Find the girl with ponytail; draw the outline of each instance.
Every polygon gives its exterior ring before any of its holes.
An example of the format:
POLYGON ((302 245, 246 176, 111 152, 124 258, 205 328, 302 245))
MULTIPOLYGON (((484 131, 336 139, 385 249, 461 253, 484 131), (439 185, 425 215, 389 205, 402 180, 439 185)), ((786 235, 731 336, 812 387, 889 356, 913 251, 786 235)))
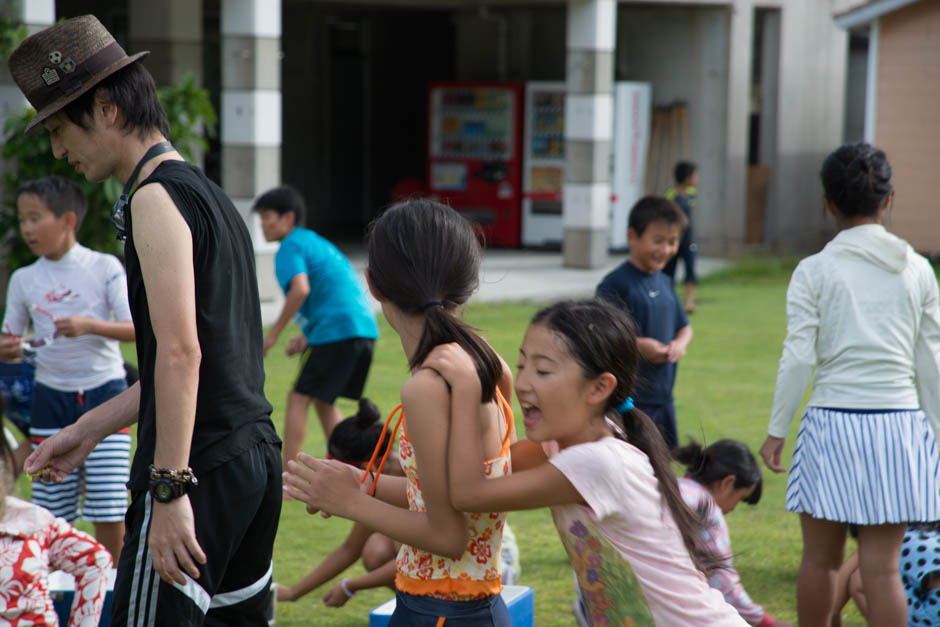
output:
POLYGON ((476 396, 462 399, 461 419, 474 422, 474 449, 482 453, 464 472, 479 471, 481 476, 498 477, 510 472, 509 447, 514 437, 512 412, 506 400, 512 393, 511 373, 493 349, 456 314, 477 288, 480 252, 472 226, 454 210, 431 200, 410 200, 392 206, 373 223, 369 235, 367 280, 391 327, 397 332, 412 374, 401 390, 399 456, 405 478, 383 476, 371 461, 364 472, 334 462, 314 459, 302 454, 289 464, 284 486, 287 496, 307 503, 309 512, 318 510, 355 520, 401 543, 395 579, 397 605, 389 625, 477 625, 510 626, 509 613, 499 593, 502 589, 499 560, 505 514, 493 509, 466 515, 453 507, 448 485, 447 447, 454 403, 448 382, 424 363, 435 346, 455 342, 467 355, 472 367, 462 375, 472 381, 476 396))
POLYGON ((687 505, 701 516, 704 525, 702 540, 720 560, 719 566, 708 575, 709 584, 721 592, 727 602, 737 609, 742 618, 752 625, 759 627, 792 627, 791 623, 775 619, 764 612, 763 608, 749 597, 733 564, 729 527, 724 516, 734 510, 740 501, 754 506, 760 501, 762 490, 762 476, 760 466, 750 449, 742 442, 724 438, 706 447, 691 439, 688 445, 672 450, 673 458, 687 468, 686 476, 678 479, 681 494, 687 505))
POLYGON ((742 626, 746 624, 718 591, 709 587, 704 574, 716 560, 699 540, 701 532, 697 515, 684 503, 670 465, 670 454, 659 431, 649 417, 634 407, 630 395, 636 381, 638 354, 634 324, 622 310, 597 299, 555 304, 535 314, 521 346, 515 389, 523 411, 527 438, 533 442, 526 457, 515 458, 525 441, 513 452, 516 472, 509 476, 485 481, 480 470, 479 424, 468 411, 469 400, 480 396, 479 383, 471 376, 475 362, 460 345, 438 346, 424 363, 442 375, 451 385, 449 468, 450 495, 457 509, 473 512, 549 508, 576 575, 587 621, 592 625, 623 624, 685 626, 742 626), (542 449, 555 453, 549 458, 533 459, 542 449))
MULTIPOLYGON (((330 607, 341 607, 360 590, 384 586, 394 588, 395 557, 400 545, 381 533, 377 533, 360 523, 355 523, 345 539, 300 581, 293 585, 275 584, 277 602, 294 602, 339 575, 360 559, 366 572, 360 576, 340 579, 323 595, 323 603, 330 607)), ((361 397, 357 414, 340 421, 332 430, 327 444, 328 458, 340 461, 358 468, 365 468, 376 446, 383 455, 390 445, 390 438, 385 437, 378 408, 367 398, 361 397)), ((384 471, 396 475, 403 475, 395 457, 384 471)))

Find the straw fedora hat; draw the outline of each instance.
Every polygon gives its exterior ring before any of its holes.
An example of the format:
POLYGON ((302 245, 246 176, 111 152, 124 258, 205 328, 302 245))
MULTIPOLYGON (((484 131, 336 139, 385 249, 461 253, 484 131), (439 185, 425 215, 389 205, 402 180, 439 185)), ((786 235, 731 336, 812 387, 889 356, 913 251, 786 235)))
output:
POLYGON ((92 14, 66 20, 34 34, 23 41, 9 57, 8 66, 13 79, 38 114, 25 130, 27 134, 49 117, 88 91, 107 77, 148 54, 145 50, 130 57, 99 21, 92 14))

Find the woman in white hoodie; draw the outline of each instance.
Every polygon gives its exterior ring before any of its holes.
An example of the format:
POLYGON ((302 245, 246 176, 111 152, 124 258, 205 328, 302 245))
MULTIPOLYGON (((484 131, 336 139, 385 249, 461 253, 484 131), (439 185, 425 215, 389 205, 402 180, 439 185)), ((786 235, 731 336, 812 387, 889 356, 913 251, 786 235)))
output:
POLYGON ((859 525, 858 550, 861 574, 870 602, 869 625, 905 625, 908 611, 898 569, 900 547, 906 523, 940 519, 940 462, 935 434, 940 424, 940 317, 937 281, 929 263, 904 241, 887 232, 881 223, 892 202, 891 167, 882 151, 865 143, 842 146, 826 158, 821 169, 825 206, 841 230, 822 251, 801 261, 791 277, 787 295, 788 328, 778 371, 772 415, 761 454, 770 469, 780 473, 784 439, 810 379, 814 390, 800 425, 787 485, 786 508, 800 514, 804 548, 798 581, 798 614, 801 627, 829 625, 833 610, 835 578, 844 553, 847 524, 859 525))

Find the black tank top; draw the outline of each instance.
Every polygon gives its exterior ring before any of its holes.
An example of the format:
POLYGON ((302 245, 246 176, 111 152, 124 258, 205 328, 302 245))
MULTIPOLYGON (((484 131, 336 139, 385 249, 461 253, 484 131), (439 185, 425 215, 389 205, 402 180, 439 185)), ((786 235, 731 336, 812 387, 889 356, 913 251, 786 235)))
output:
MULTIPOLYGON (((270 417, 272 408, 265 398, 260 305, 252 242, 243 219, 226 194, 198 168, 184 161, 163 161, 142 184, 159 183, 165 188, 192 232, 198 341, 202 352, 190 465, 197 476, 229 460, 262 440, 279 442, 270 417)), ((125 248, 129 301, 135 327, 141 390, 136 451, 128 485, 131 490, 148 489, 148 468, 153 461, 156 432, 154 383, 156 344, 150 318, 147 294, 133 237, 130 210, 126 214, 128 236, 125 248)))

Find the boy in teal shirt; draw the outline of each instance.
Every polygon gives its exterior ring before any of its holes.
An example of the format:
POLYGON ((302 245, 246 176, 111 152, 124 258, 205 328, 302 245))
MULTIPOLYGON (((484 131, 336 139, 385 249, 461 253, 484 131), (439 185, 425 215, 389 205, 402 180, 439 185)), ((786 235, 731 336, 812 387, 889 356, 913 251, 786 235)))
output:
POLYGON ((306 432, 309 405, 314 406, 327 438, 343 417, 334 403, 338 396, 359 400, 365 384, 378 332, 376 321, 356 272, 346 257, 330 242, 313 231, 300 226, 306 209, 303 199, 294 187, 282 186, 265 192, 255 202, 254 209, 261 215, 261 226, 267 241, 280 241, 280 246, 275 257, 275 274, 287 298, 279 317, 264 338, 264 355, 276 344, 281 333, 291 319, 295 319, 304 334, 289 339, 286 350, 288 355, 303 353, 303 365, 293 390, 289 393, 284 432, 283 456, 284 466, 300 452, 306 432))

